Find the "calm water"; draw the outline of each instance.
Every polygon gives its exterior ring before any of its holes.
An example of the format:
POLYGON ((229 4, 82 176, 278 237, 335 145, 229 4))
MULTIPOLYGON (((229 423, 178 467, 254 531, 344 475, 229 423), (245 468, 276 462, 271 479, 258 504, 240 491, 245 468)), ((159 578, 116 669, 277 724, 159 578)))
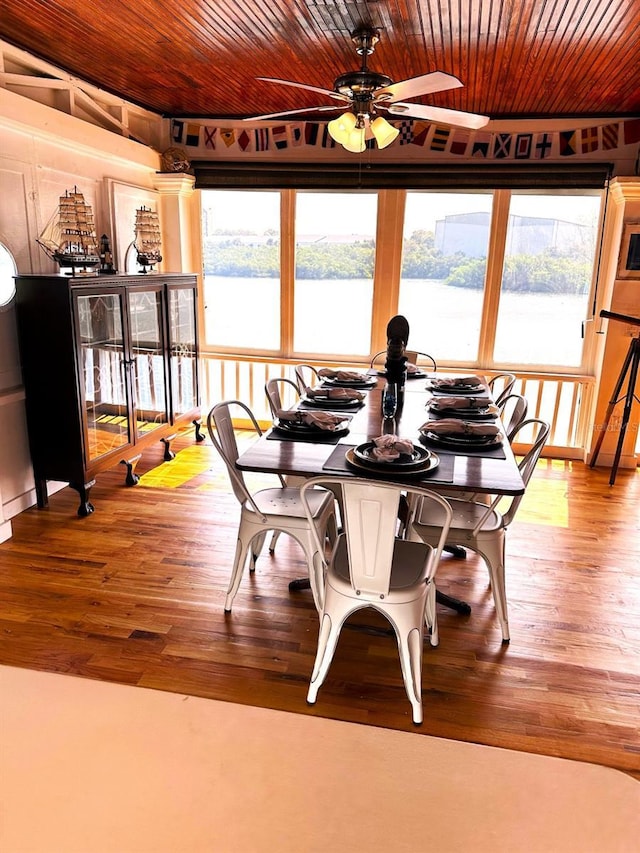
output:
MULTIPOLYGON (((508 364, 545 364, 557 366, 578 366, 582 349, 581 325, 588 308, 587 296, 506 293, 501 295, 494 360, 508 364)), ((295 301, 295 349, 303 352, 340 353, 362 357, 370 352, 372 284, 369 280, 333 280, 329 281, 303 281, 296 284, 295 301)), ((433 280, 408 280, 402 283, 399 310, 410 322, 410 347, 432 353, 439 361, 476 361, 482 305, 482 292, 462 290, 433 280)), ((205 276, 206 339, 209 344, 252 349, 278 349, 280 314, 279 280, 205 276)))

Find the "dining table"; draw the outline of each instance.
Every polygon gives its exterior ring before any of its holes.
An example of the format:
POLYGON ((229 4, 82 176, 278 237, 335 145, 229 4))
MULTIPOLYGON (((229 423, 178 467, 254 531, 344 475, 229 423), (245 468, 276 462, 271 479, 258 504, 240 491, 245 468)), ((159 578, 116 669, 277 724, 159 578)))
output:
MULTIPOLYGON (((373 369, 361 373, 362 381, 344 384, 360 391, 362 399, 350 405, 345 401, 322 401, 303 395, 293 408, 282 415, 291 418, 301 417, 300 413, 323 411, 346 418, 335 430, 307 429, 294 421, 279 420, 239 455, 236 464, 241 471, 268 473, 303 478, 322 475, 382 479, 429 488, 446 496, 467 493, 516 496, 524 493, 525 487, 508 440, 500 434, 495 441, 465 441, 457 437, 438 436, 420 428, 445 416, 434 412, 434 404, 450 391, 436 386, 449 374, 414 374, 408 377, 394 417, 383 417, 382 398, 386 382, 384 372, 373 369), (369 449, 373 440, 384 435, 393 435, 413 443, 418 459, 429 458, 425 464, 368 464, 359 449, 369 449)), ((438 591, 438 601, 462 613, 471 612, 468 604, 438 591)), ((484 377, 479 377, 481 382, 474 394, 491 395, 484 377)), ((290 584, 290 588, 300 588, 308 584, 304 580, 290 584)), ((501 427, 500 418, 494 415, 494 423, 501 427)), ((457 556, 465 556, 460 548, 457 556)))

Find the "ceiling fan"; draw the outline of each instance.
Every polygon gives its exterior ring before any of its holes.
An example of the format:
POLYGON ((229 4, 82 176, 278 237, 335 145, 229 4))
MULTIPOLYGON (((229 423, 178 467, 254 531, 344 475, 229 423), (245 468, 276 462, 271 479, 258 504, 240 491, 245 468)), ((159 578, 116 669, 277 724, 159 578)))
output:
POLYGON ((360 70, 345 73, 336 78, 333 91, 293 81, 264 77, 255 78, 261 81, 299 88, 319 93, 340 103, 305 108, 255 116, 245 119, 250 121, 292 117, 306 113, 329 112, 349 108, 344 113, 328 123, 329 134, 347 150, 357 152, 365 150, 367 139, 375 138, 379 147, 384 148, 398 136, 399 131, 382 116, 383 112, 394 118, 414 119, 439 122, 476 130, 488 123, 489 117, 467 112, 406 102, 401 99, 462 87, 462 82, 454 76, 438 71, 411 78, 395 83, 386 75, 371 71, 367 68, 367 57, 373 53, 379 40, 379 30, 369 25, 363 25, 352 31, 351 38, 362 61, 360 70))

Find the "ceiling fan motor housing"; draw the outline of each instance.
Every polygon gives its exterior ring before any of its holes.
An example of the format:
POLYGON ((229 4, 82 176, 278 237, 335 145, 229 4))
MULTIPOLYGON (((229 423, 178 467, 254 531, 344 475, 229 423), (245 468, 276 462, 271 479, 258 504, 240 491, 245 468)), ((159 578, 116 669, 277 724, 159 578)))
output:
POLYGON ((391 85, 393 81, 385 75, 373 72, 368 71, 355 71, 344 74, 337 78, 334 83, 334 90, 354 100, 363 99, 369 99, 372 93, 375 89, 385 87, 391 85))

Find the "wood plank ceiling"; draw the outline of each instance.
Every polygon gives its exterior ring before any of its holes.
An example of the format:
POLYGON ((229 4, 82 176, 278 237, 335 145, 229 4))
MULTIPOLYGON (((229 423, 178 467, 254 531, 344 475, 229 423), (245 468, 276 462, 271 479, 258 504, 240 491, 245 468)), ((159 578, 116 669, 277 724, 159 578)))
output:
POLYGON ((323 95, 303 89, 255 81, 257 76, 282 78, 332 90, 336 76, 361 66, 350 36, 356 25, 369 22, 380 29, 380 41, 368 67, 396 81, 438 70, 460 77, 463 88, 411 99, 421 103, 485 114, 494 119, 640 116, 640 0, 437 0, 376 0, 349 2, 333 0, 112 0, 108 4, 90 0, 7 0, 0 18, 0 38, 117 96, 165 116, 184 117, 235 118, 331 103, 323 95))

